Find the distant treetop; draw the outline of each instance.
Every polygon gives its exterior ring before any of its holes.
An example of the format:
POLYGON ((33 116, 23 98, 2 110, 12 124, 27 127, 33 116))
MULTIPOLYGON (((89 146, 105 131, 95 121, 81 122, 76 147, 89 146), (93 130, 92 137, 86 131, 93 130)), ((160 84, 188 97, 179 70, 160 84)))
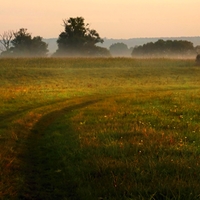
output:
POLYGON ((65 30, 60 34, 58 39, 57 42, 58 46, 58 50, 56 51, 55 56, 99 56, 103 55, 106 56, 110 53, 107 49, 99 47, 96 46, 97 43, 103 43, 103 39, 101 38, 100 37, 96 30, 92 29, 89 28, 89 24, 85 24, 84 19, 83 17, 79 17, 73 18, 72 17, 67 20, 63 20, 63 25, 65 30))
POLYGON ((39 57, 46 56, 48 51, 48 45, 44 42, 42 41, 42 37, 38 36, 32 38, 31 34, 27 32, 27 29, 21 28, 20 30, 16 32, 9 32, 10 35, 12 33, 12 38, 11 42, 10 40, 7 41, 9 45, 6 46, 9 48, 5 48, 5 49, 1 54, 2 56, 13 57, 13 56, 16 57, 39 57))
POLYGON ((121 42, 118 42, 113 44, 109 47, 110 53, 114 56, 131 56, 131 51, 126 44, 125 44, 121 42))

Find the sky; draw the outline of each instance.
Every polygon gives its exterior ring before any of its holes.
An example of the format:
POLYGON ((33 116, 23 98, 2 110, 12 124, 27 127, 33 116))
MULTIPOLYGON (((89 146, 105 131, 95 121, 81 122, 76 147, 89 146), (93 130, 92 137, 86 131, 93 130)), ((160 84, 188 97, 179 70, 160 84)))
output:
POLYGON ((25 28, 34 36, 40 36, 44 38, 58 38, 59 34, 64 31, 63 20, 72 17, 83 17, 86 23, 90 23, 90 29, 95 29, 102 38, 124 39, 150 37, 171 37, 194 36, 200 36, 200 27, 199 23, 200 17, 200 0, 121 0, 0 0, 1 9, 0 10, 0 35, 5 31, 13 30, 16 31, 21 28, 25 28))

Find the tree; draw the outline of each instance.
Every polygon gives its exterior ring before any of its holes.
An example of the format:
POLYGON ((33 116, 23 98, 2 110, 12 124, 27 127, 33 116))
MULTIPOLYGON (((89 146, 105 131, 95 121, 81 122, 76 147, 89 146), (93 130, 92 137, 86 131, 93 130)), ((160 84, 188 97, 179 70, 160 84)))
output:
POLYGON ((93 53, 91 51, 90 56, 101 57, 110 57, 111 56, 110 51, 106 48, 101 47, 97 46, 96 45, 95 49, 92 50, 94 50, 93 53))
POLYGON ((17 32, 14 33, 14 38, 11 43, 12 43, 13 47, 11 47, 11 51, 13 55, 18 56, 29 56, 31 52, 30 52, 32 40, 31 34, 27 33, 27 29, 21 28, 23 29, 21 29, 17 32))
POLYGON ((199 54, 200 54, 200 45, 197 45, 195 48, 196 53, 199 54))
POLYGON ((84 19, 83 17, 77 17, 75 18, 70 18, 67 20, 63 20, 63 25, 65 29, 65 31, 60 34, 58 39, 57 42, 58 46, 58 50, 56 51, 55 56, 93 56, 99 53, 99 47, 98 49, 96 45, 97 43, 101 43, 104 41, 100 37, 96 30, 92 29, 90 31, 89 24, 85 24, 84 19))
POLYGON ((42 56, 46 56, 48 49, 47 50, 48 45, 46 43, 42 41, 42 37, 39 36, 35 37, 32 38, 31 34, 26 32, 28 30, 23 28, 18 31, 19 32, 14 32, 13 35, 14 39, 11 42, 11 47, 4 52, 2 52, 2 55, 11 56, 21 57, 28 56, 37 56, 35 57, 42 56))
POLYGON ((130 50, 129 50, 127 45, 123 43, 114 43, 116 44, 112 44, 109 48, 110 52, 113 56, 130 56, 131 54, 130 50))
POLYGON ((174 41, 170 40, 165 41, 161 39, 154 43, 152 42, 145 44, 144 45, 135 47, 132 52, 132 56, 178 56, 185 56, 194 55, 195 53, 195 49, 192 43, 188 41, 180 40, 181 41, 175 40, 174 41))
POLYGON ((32 40, 31 49, 31 53, 35 56, 46 56, 46 55, 48 52, 48 45, 44 42, 42 41, 42 37, 38 36, 34 37, 32 40))
POLYGON ((196 57, 196 63, 199 67, 200 65, 200 55, 199 53, 196 57))
POLYGON ((14 34, 13 36, 13 31, 7 31, 2 34, 0 34, 0 42, 1 44, 0 51, 5 52, 3 51, 8 51, 11 46, 11 42, 13 38, 14 34))

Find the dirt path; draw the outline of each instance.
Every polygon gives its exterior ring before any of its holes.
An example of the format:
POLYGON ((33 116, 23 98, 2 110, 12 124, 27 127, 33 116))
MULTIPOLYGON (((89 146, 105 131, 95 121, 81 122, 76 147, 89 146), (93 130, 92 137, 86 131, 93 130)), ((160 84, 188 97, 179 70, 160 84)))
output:
MULTIPOLYGON (((66 180, 71 177, 66 178, 68 176, 67 173, 64 181, 60 174, 59 169, 55 168, 63 163, 59 160, 59 149, 53 141, 48 141, 46 134, 50 134, 52 133, 47 131, 48 127, 58 120, 64 115, 68 113, 73 110, 77 110, 83 108, 101 101, 101 99, 95 99, 93 100, 83 100, 80 102, 70 106, 65 107, 60 110, 53 111, 43 116, 33 127, 30 135, 27 140, 26 148, 24 150, 24 154, 22 158, 23 162, 23 167, 24 181, 25 179, 24 185, 21 191, 20 199, 31 199, 29 200, 38 199, 64 199, 63 194, 67 193, 67 196, 72 196, 73 200, 73 194, 76 189, 76 185, 66 180), (62 193, 59 192, 62 191, 62 193)), ((70 125, 70 122, 66 122, 66 133, 73 133, 74 131, 70 125)), ((76 143, 75 138, 69 135, 68 142, 76 143)))

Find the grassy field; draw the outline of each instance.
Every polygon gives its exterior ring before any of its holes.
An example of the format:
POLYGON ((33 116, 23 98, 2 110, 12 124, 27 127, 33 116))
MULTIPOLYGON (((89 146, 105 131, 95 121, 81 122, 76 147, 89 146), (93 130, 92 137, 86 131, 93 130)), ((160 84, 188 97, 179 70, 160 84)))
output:
POLYGON ((185 199, 189 200, 200 199, 200 81, 200 68, 196 66, 194 60, 108 58, 89 59, 85 58, 60 59, 54 58, 24 59, 0 59, 0 199, 12 199, 43 200, 56 199, 79 200, 138 200, 185 199))

